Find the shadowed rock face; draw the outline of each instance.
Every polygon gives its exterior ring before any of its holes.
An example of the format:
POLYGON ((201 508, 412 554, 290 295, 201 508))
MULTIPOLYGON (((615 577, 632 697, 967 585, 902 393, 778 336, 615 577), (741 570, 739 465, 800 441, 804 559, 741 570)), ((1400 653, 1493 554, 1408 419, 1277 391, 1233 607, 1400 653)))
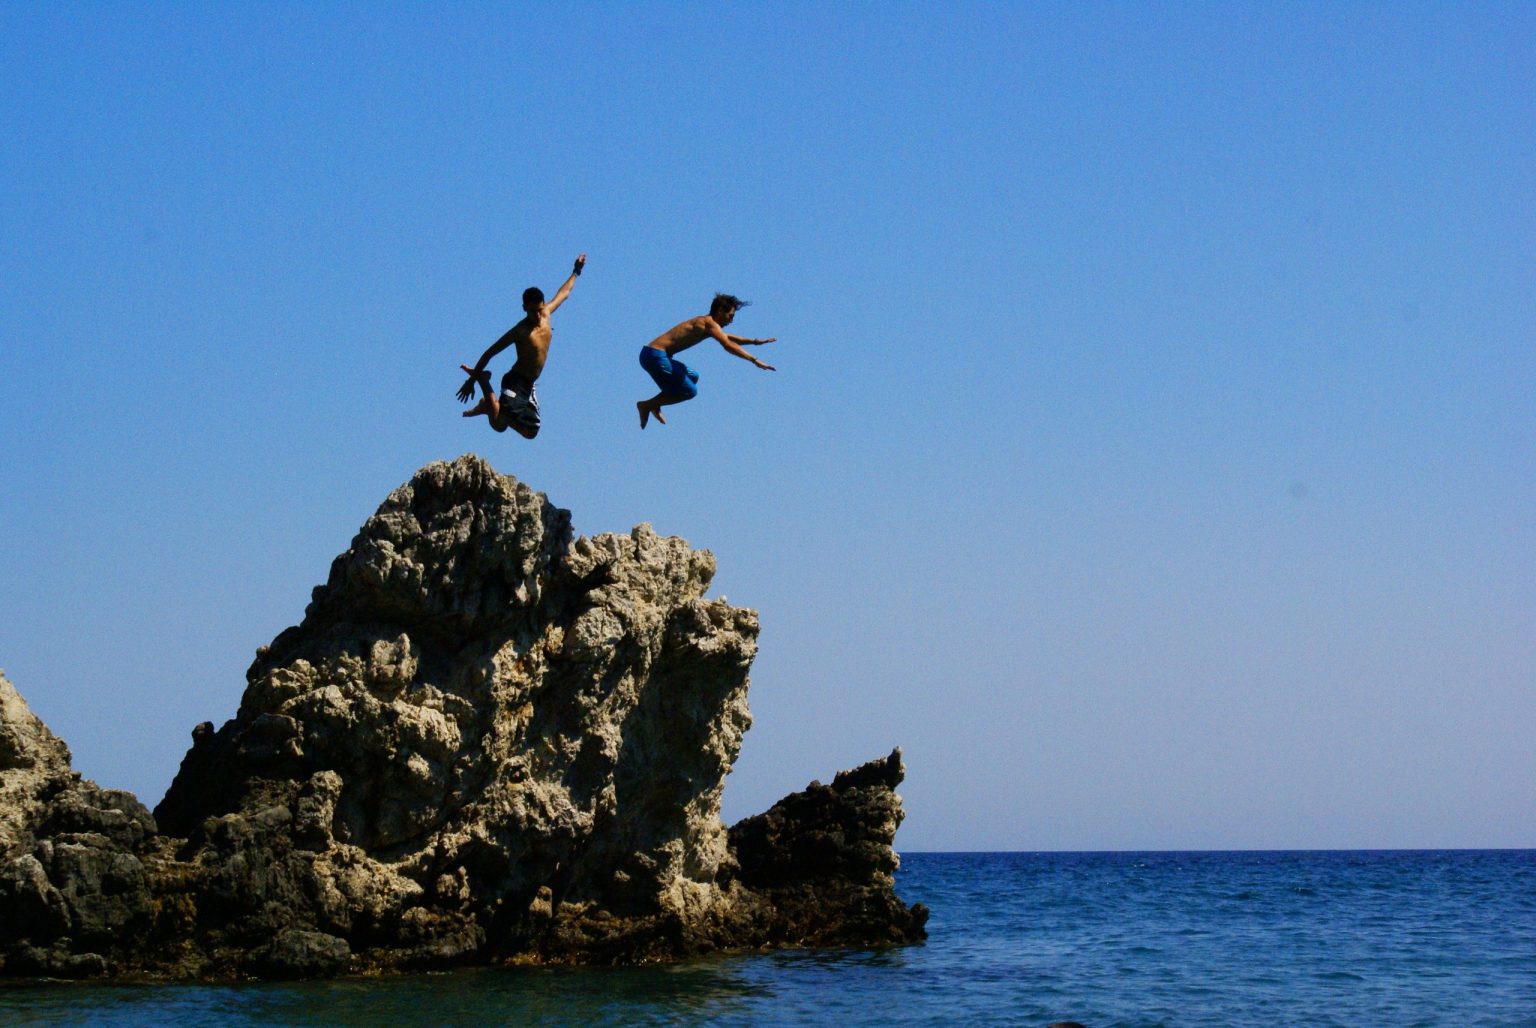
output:
POLYGON ((156 830, 150 814, 130 793, 100 789, 71 770, 69 749, 33 715, 10 682, 0 675, 0 933, 5 973, 80 977, 106 974, 113 966, 105 954, 146 929, 153 914, 146 862, 151 858, 156 830))
POLYGON ((298 976, 498 960, 612 962, 672 959, 702 950, 781 944, 881 944, 922 939, 926 910, 902 906, 893 893, 900 754, 811 787, 727 832, 718 815, 723 785, 750 722, 745 693, 758 630, 756 613, 703 598, 714 572, 714 557, 640 526, 629 534, 573 539, 568 513, 473 456, 427 466, 383 503, 315 591, 303 622, 258 651, 237 716, 216 731, 205 723, 153 818, 128 794, 102 791, 69 770, 69 752, 0 680, 0 973, 298 976))

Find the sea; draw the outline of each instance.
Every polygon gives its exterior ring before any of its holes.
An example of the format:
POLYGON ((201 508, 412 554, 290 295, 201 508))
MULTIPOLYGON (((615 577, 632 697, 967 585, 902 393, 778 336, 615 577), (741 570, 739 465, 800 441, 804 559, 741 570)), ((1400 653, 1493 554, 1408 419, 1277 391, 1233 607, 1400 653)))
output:
POLYGON ((1046 1025, 1069 1020, 1088 1026, 1536 1026, 1536 850, 1420 851, 1056 853, 906 853, 898 877, 898 893, 932 909, 926 944, 870 951, 791 951, 700 959, 672 966, 618 969, 483 969, 393 978, 209 987, 30 983, 0 987, 0 1024, 156 1025, 834 1025, 1046 1025))

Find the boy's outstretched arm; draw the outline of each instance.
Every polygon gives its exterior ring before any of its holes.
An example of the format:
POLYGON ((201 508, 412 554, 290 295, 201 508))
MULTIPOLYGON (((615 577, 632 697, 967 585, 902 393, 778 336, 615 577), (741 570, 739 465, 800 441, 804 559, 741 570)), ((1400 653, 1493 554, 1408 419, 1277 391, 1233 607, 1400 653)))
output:
POLYGON ((458 389, 457 396, 460 402, 468 402, 473 395, 477 381, 484 372, 489 362, 498 354, 513 344, 513 330, 509 329, 506 333, 486 350, 469 374, 468 380, 458 389))
POLYGON ((762 338, 751 338, 741 337, 727 333, 727 338, 740 345, 760 345, 772 343, 776 341, 776 337, 762 338))
POLYGON ((726 350, 764 370, 776 370, 773 366, 761 361, 744 350, 735 339, 724 332, 713 318, 705 317, 707 333, 717 340, 726 350))
POLYGON ((586 259, 585 252, 576 258, 572 273, 550 301, 546 305, 547 312, 552 313, 567 299, 576 280, 582 272, 586 259))

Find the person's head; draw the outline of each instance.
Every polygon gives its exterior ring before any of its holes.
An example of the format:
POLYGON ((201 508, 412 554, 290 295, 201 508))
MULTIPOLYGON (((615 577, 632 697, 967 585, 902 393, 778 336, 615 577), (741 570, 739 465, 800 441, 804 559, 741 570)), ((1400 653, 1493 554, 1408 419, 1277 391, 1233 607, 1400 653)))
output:
POLYGON ((522 298, 522 305, 525 312, 532 313, 539 309, 544 303, 545 297, 541 289, 537 287, 529 287, 524 292, 522 298))
POLYGON ((710 315, 718 324, 727 325, 733 320, 735 315, 741 308, 750 305, 750 302, 729 294, 716 293, 710 307, 710 315))

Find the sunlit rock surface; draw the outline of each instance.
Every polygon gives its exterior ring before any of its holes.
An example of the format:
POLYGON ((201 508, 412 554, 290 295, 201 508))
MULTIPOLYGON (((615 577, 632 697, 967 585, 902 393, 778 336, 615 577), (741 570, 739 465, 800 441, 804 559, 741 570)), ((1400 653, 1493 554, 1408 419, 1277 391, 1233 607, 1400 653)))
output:
POLYGON ((152 817, 130 794, 99 789, 70 770, 68 751, 0 678, 0 973, 55 976, 293 977, 496 962, 634 962, 769 945, 879 945, 921 940, 927 911, 896 900, 894 838, 900 819, 900 753, 810 787, 727 831, 719 816, 722 787, 751 720, 745 700, 758 631, 757 613, 706 598, 715 558, 641 525, 628 534, 573 539, 568 512, 474 456, 424 467, 370 518, 314 594, 303 622, 258 651, 238 713, 220 729, 199 725, 179 773, 152 817))

